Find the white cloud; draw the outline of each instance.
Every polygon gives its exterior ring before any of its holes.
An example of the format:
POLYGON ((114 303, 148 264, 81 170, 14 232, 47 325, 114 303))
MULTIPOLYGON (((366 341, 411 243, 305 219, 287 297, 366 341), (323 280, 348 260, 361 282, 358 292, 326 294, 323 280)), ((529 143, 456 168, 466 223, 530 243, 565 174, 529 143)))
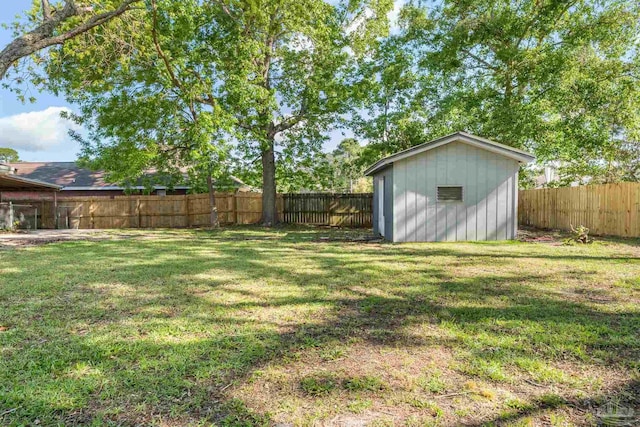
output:
POLYGON ((69 129, 79 130, 79 127, 74 123, 61 117, 60 113, 64 111, 68 112, 72 111, 66 107, 50 107, 45 110, 18 114, 2 118, 0 118, 0 146, 31 152, 45 151, 66 143, 71 143, 71 139, 68 134, 69 129))

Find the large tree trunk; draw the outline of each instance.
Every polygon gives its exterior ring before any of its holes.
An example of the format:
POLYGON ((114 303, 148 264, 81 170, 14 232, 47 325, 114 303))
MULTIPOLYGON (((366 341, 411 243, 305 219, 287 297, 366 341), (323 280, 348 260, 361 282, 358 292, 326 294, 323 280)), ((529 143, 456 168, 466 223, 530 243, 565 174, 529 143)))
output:
POLYGON ((276 183, 275 172, 276 174, 275 163, 274 142, 271 138, 268 147, 262 149, 262 164, 263 174, 262 197, 262 224, 269 227, 277 224, 278 222, 276 203, 276 183))
POLYGON ((220 224, 219 223, 218 211, 217 211, 215 195, 215 189, 213 185, 213 180, 210 172, 207 176, 207 182, 209 194, 210 214, 210 225, 214 228, 218 228, 220 224))

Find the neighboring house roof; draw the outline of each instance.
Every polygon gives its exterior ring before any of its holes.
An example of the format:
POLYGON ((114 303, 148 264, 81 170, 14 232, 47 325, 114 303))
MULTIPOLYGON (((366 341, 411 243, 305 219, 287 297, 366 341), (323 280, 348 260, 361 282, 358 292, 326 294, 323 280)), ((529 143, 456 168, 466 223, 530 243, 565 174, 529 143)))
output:
POLYGON ((61 186, 27 178, 22 177, 9 173, 0 173, 0 191, 53 191, 57 191, 61 189, 61 186))
POLYGON ((366 175, 371 175, 380 170, 392 164, 396 161, 445 145, 449 143, 458 141, 502 155, 523 163, 527 163, 534 160, 535 156, 530 153, 480 137, 463 132, 456 132, 410 148, 391 155, 380 160, 368 168, 364 173, 366 175))
MULTIPOLYGON (((33 179, 58 185, 64 188, 62 190, 123 190, 125 187, 110 182, 106 180, 106 173, 103 171, 95 171, 78 166, 76 162, 17 162, 8 165, 16 169, 15 175, 26 178, 33 179)), ((142 189, 146 187, 140 184, 131 188, 135 189, 142 189)), ((164 189, 166 186, 153 185, 155 189, 164 189)), ((184 186, 176 186, 177 189, 185 189, 190 187, 184 186)))
MULTIPOLYGON (((103 190, 125 190, 126 188, 121 185, 112 183, 106 180, 106 172, 102 171, 96 171, 78 166, 77 162, 18 162, 6 164, 7 168, 14 168, 15 175, 29 179, 41 181, 54 184, 59 186, 64 190, 70 191, 103 190)), ((255 188, 249 186, 237 177, 231 176, 230 178, 234 186, 242 191, 255 191, 255 188)), ((186 182, 181 185, 172 186, 173 189, 184 190, 191 188, 186 183, 187 177, 185 173, 184 178, 186 182)), ((142 179, 134 186, 128 187, 128 189, 142 190, 148 188, 142 184, 142 179)), ((157 190, 162 189, 168 189, 166 185, 155 184, 152 188, 157 190)), ((149 171, 145 176, 152 179, 156 173, 149 171)))

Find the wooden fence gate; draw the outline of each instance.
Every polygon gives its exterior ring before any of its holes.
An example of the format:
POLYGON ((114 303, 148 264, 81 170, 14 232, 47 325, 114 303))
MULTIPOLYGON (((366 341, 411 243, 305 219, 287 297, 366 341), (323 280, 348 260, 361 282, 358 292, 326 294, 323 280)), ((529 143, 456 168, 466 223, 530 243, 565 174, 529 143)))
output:
POLYGON ((284 207, 282 221, 291 224, 309 224, 348 227, 371 227, 373 222, 373 193, 363 193, 288 193, 283 195, 283 203, 284 207))

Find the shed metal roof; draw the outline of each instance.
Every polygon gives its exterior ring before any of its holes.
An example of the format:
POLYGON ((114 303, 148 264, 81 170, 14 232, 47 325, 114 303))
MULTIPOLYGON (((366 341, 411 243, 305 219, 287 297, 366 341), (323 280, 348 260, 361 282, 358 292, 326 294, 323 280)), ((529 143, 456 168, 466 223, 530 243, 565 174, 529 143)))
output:
POLYGON ((449 143, 458 141, 502 155, 523 163, 527 163, 532 161, 536 158, 533 154, 477 136, 463 132, 455 132, 455 133, 438 138, 422 144, 417 145, 384 158, 375 163, 363 172, 368 176, 390 165, 394 162, 444 145, 449 143))

